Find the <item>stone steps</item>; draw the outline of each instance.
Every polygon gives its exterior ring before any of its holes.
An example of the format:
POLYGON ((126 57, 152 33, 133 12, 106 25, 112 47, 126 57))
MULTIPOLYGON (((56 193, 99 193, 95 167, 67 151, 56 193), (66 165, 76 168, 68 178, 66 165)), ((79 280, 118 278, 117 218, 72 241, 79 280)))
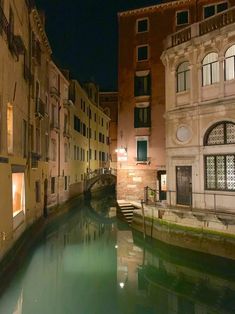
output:
POLYGON ((131 224, 133 217, 133 212, 136 208, 133 204, 125 202, 118 201, 118 208, 117 215, 120 219, 124 220, 129 224, 131 224))

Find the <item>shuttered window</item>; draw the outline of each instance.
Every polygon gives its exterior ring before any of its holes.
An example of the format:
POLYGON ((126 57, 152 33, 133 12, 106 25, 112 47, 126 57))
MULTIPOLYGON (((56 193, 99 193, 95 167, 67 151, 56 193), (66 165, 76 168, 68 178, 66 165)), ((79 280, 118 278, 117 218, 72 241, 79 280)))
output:
POLYGON ((134 110, 134 127, 136 128, 147 127, 151 127, 151 111, 150 107, 146 107, 142 108, 135 107, 134 110))
POLYGON ((137 140, 137 161, 147 161, 147 140, 137 140))
POLYGON ((134 96, 145 96, 150 95, 151 91, 151 78, 149 73, 148 75, 144 76, 135 76, 134 85, 134 96))

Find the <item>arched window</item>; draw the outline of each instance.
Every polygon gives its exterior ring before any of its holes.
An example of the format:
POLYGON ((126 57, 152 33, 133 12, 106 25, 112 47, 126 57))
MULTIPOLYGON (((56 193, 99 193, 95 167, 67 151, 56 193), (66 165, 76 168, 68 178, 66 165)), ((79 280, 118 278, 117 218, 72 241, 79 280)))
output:
POLYGON ((231 122, 225 121, 216 124, 211 127, 207 132, 205 136, 204 143, 205 146, 214 145, 216 145, 235 144, 235 124, 231 122))
POLYGON ((219 81, 219 69, 218 54, 214 52, 207 54, 204 58, 202 64, 202 85, 204 86, 213 84, 219 81))
MULTIPOLYGON (((235 191, 235 154, 231 153, 224 153, 222 148, 220 154, 211 154, 205 156, 205 188, 209 190, 222 190, 235 191)), ((235 143, 235 124, 227 121, 223 121, 212 126, 208 131, 205 136, 204 143, 205 146, 218 145, 226 145, 235 143)))
POLYGON ((190 75, 189 68, 189 62, 184 62, 180 64, 177 69, 177 92, 179 92, 189 90, 190 86, 190 80, 189 73, 190 75))
POLYGON ((235 45, 233 45, 229 48, 228 48, 225 54, 225 80, 231 80, 235 78, 235 45))

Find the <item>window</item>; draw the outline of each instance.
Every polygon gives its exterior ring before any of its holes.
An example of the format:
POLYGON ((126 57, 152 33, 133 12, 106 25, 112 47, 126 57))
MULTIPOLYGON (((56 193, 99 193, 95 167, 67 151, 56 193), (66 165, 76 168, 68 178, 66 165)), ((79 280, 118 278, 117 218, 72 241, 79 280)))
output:
POLYGON ((64 190, 68 190, 68 178, 66 175, 64 178, 64 190))
POLYGON ((210 85, 215 83, 219 81, 219 69, 218 54, 214 52, 207 54, 204 58, 202 64, 202 82, 203 86, 210 85))
POLYGON ((225 80, 231 80, 235 78, 235 45, 234 45, 227 49, 227 50, 225 54, 225 80))
POLYGON ((77 145, 77 150, 76 159, 79 160, 79 147, 77 145))
POLYGON ((66 142, 64 145, 64 161, 67 162, 68 162, 68 145, 66 142))
POLYGON ((40 181, 36 181, 35 184, 35 199, 36 203, 39 203, 41 201, 40 188, 40 181))
POLYGON ((177 92, 181 92, 184 91, 189 90, 190 83, 190 79, 189 74, 190 74, 189 69, 189 62, 184 62, 180 64, 177 69, 177 92))
POLYGON ((56 140, 55 139, 51 139, 51 159, 52 161, 56 161, 56 154, 57 156, 56 151, 56 140))
POLYGON ((205 189, 220 190, 235 190, 235 155, 214 155, 210 156, 205 156, 205 165, 206 185, 205 189))
POLYGON ((145 45, 137 47, 137 61, 143 61, 148 60, 148 45, 145 45))
POLYGON ((76 151, 77 153, 76 145, 74 145, 74 160, 78 159, 77 158, 76 151))
POLYGON ((151 91, 151 80, 150 73, 148 72, 143 71, 143 74, 145 75, 141 75, 142 70, 139 75, 138 71, 135 76, 134 83, 134 96, 141 96, 150 95, 151 91))
POLYGON ((222 2, 222 3, 210 5, 204 7, 203 9, 204 15, 204 19, 205 19, 214 15, 225 10, 227 10, 228 6, 228 3, 226 2, 222 2))
POLYGON ((147 127, 151 127, 151 110, 149 106, 147 107, 142 108, 136 107, 134 109, 134 127, 136 128, 147 127))
POLYGON ((147 161, 147 140, 145 139, 137 139, 137 161, 142 161, 140 162, 147 161))
POLYGON ((24 211, 25 207, 25 190, 24 177, 24 173, 12 173, 12 203, 13 213, 13 217, 17 215, 19 212, 24 211))
POLYGON ((176 25, 184 25, 189 23, 189 14, 188 10, 184 11, 180 11, 176 12, 176 25))
POLYGON ((40 128, 38 127, 36 127, 36 151, 39 155, 41 150, 40 143, 41 145, 41 139, 40 128))
POLYGON ((7 109, 7 141, 8 153, 12 154, 13 152, 13 106, 9 103, 8 102, 7 109))
POLYGON ((148 19, 146 18, 142 19, 137 20, 137 33, 147 32, 148 30, 148 19))
MULTIPOLYGON (((215 190, 235 190, 235 154, 225 154, 209 155, 205 156, 205 188, 215 190)), ((222 145, 235 144, 235 124, 231 122, 227 121, 223 121, 212 126, 208 131, 205 136, 204 141, 204 146, 218 145, 222 145)))
POLYGON ((23 135, 22 133, 23 139, 23 157, 26 158, 27 156, 27 124, 26 120, 23 120, 23 135))
POLYGON ((207 146, 214 145, 218 145, 235 144, 235 124, 231 122, 226 121, 215 124, 211 127, 207 132, 204 139, 204 145, 207 146))
POLYGON ((55 192, 55 177, 51 177, 51 194, 54 194, 55 192))
MULTIPOLYGON (((75 114, 74 116, 74 130, 77 130, 75 131, 80 132, 81 124, 80 120, 75 114)), ((65 119, 66 125, 64 123, 64 127, 68 128, 67 127, 67 124, 68 126, 67 121, 68 121, 67 118, 65 118, 66 120, 65 119)), ((64 116, 67 117, 67 115, 64 116)))

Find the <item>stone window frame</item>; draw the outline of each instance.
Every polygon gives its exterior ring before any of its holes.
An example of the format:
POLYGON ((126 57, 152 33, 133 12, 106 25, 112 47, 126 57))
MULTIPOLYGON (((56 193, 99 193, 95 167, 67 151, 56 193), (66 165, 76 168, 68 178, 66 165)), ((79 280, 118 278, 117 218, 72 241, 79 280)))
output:
POLYGON ((149 32, 149 18, 147 17, 142 17, 144 18, 140 18, 136 20, 136 33, 139 34, 145 33, 149 32), (147 20, 147 29, 143 31, 139 31, 139 22, 147 20))

